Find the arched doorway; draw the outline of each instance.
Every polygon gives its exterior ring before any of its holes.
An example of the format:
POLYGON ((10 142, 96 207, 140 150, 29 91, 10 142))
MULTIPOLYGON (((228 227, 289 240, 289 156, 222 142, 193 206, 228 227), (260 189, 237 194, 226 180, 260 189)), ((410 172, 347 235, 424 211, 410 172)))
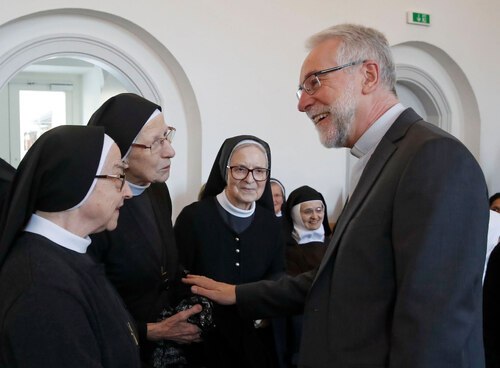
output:
MULTIPOLYGON (((455 136, 464 143, 477 159, 479 159, 480 145, 480 119, 478 105, 471 86, 462 70, 450 56, 438 47, 422 42, 405 42, 392 47, 397 76, 396 90, 399 98, 404 106, 411 107, 427 121, 436 125, 455 136)), ((346 156, 346 189, 350 186, 350 175, 353 161, 348 150, 346 156)))
POLYGON ((396 65, 397 81, 396 89, 401 100, 404 105, 414 107, 425 119, 447 131, 462 141, 478 159, 480 149, 480 119, 478 105, 471 86, 458 64, 443 50, 430 44, 422 42, 405 42, 392 47, 394 57, 396 65))
MULTIPOLYGON (((194 92, 182 67, 166 47, 143 29, 125 19, 106 13, 80 9, 62 9, 37 13, 19 18, 0 26, 0 72, 0 93, 6 93, 4 87, 23 70, 31 64, 47 59, 60 57, 73 58, 90 61, 120 77, 127 90, 134 91, 164 107, 167 122, 177 128, 175 147, 177 153, 173 163, 172 175, 169 181, 169 187, 173 194, 175 212, 196 196, 196 189, 193 183, 201 183, 201 120, 194 92)), ((8 147, 9 134, 5 134, 8 126, 9 116, 4 112, 0 113, 1 147, 8 147)), ((9 160, 10 153, 1 150, 0 156, 9 160)))

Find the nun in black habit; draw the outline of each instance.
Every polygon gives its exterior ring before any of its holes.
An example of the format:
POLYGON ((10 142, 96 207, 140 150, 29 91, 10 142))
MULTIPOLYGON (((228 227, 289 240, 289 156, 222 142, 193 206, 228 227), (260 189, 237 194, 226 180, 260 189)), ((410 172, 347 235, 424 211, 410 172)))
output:
MULTIPOLYGON (((174 229, 182 262, 191 273, 205 276, 231 284, 239 284, 277 277, 284 272, 284 255, 282 235, 279 222, 274 214, 273 203, 269 180, 269 175, 271 164, 271 153, 267 143, 255 136, 243 135, 226 139, 217 155, 200 200, 184 208, 178 217, 174 229)), ((218 367, 262 368, 275 366, 276 361, 270 328, 256 328, 255 321, 241 319, 235 306, 224 306, 216 305, 214 309, 216 327, 204 336, 203 349, 207 367, 218 367)))
POLYGON ((118 211, 125 199, 131 196, 130 188, 125 184, 119 149, 112 139, 105 135, 103 128, 75 126, 61 126, 44 133, 29 150, 21 162, 15 175, 0 225, 0 367, 7 367, 140 367, 139 354, 135 327, 120 298, 102 270, 86 252, 90 242, 89 234, 106 228, 110 230, 116 226, 118 211))
MULTIPOLYGON (((321 262, 330 239, 331 232, 328 220, 326 203, 322 194, 309 186, 301 186, 290 193, 286 203, 284 220, 287 228, 286 255, 286 270, 287 274, 294 276, 317 268, 321 262)), ((288 351, 287 357, 291 366, 296 366, 298 362, 300 341, 302 330, 302 315, 288 317, 286 330, 288 351)))
POLYGON ((309 186, 301 186, 290 193, 286 204, 285 217, 286 225, 288 229, 286 251, 286 265, 287 273, 293 276, 309 271, 318 267, 325 252, 330 238, 331 232, 328 220, 326 203, 322 194, 309 186))
POLYGON ((126 202, 122 209, 116 230, 96 234, 89 250, 96 259, 104 264, 108 277, 115 286, 135 320, 138 327, 142 364, 156 368, 193 366, 189 359, 186 344, 199 341, 201 329, 190 322, 203 309, 197 304, 179 313, 175 308, 190 290, 180 282, 183 269, 179 264, 171 218, 172 208, 170 195, 165 182, 169 176, 171 161, 175 154, 171 143, 175 129, 166 125, 160 106, 132 93, 123 93, 108 99, 92 116, 88 125, 104 127, 106 132, 116 141, 128 166, 126 170, 127 180, 133 192, 133 198, 126 202))

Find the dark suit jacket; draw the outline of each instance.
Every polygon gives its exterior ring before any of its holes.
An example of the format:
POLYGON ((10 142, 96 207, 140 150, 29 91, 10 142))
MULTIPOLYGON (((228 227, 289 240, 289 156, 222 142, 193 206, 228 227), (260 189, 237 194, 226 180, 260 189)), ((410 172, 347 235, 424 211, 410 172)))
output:
POLYGON ((236 291, 241 313, 252 317, 276 315, 283 312, 296 313, 305 305, 300 367, 330 368, 355 367, 439 368, 484 367, 484 356, 482 339, 481 286, 485 255, 488 218, 487 190, 481 169, 469 151, 456 138, 425 122, 412 110, 407 108, 399 117, 380 142, 362 174, 358 185, 338 220, 331 242, 318 270, 292 278, 284 278, 276 283, 266 282, 238 286, 236 291))

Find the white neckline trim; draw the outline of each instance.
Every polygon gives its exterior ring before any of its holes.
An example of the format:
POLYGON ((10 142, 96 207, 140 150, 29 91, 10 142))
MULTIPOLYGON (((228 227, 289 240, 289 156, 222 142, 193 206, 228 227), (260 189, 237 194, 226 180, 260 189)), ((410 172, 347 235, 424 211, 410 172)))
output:
POLYGON ((257 203, 253 202, 250 209, 248 210, 244 210, 237 207, 232 204, 227 197, 227 196, 224 189, 221 193, 216 196, 216 199, 223 209, 232 215, 242 218, 247 218, 251 216, 255 211, 256 204, 257 203))
POLYGON ((140 195, 152 184, 150 183, 145 186, 142 186, 131 183, 127 181, 128 184, 131 190, 134 197, 140 195))
POLYGON ((65 248, 80 253, 85 254, 88 247, 91 243, 91 239, 87 236, 84 238, 72 233, 52 222, 33 213, 24 230, 26 232, 34 233, 40 235, 65 248))

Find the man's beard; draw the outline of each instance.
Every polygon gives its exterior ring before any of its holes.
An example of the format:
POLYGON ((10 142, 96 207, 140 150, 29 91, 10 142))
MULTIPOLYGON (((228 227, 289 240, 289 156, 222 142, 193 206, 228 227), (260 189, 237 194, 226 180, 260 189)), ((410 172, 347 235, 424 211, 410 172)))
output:
MULTIPOLYGON (((355 115, 356 103, 354 96, 354 83, 350 82, 347 86, 342 95, 331 106, 325 106, 314 109, 329 112, 329 116, 325 119, 330 119, 330 123, 320 121, 316 124, 316 128, 318 131, 321 143, 327 148, 340 147, 346 147, 352 128, 355 115)), ((313 116, 318 114, 309 112, 308 115, 313 116)))

